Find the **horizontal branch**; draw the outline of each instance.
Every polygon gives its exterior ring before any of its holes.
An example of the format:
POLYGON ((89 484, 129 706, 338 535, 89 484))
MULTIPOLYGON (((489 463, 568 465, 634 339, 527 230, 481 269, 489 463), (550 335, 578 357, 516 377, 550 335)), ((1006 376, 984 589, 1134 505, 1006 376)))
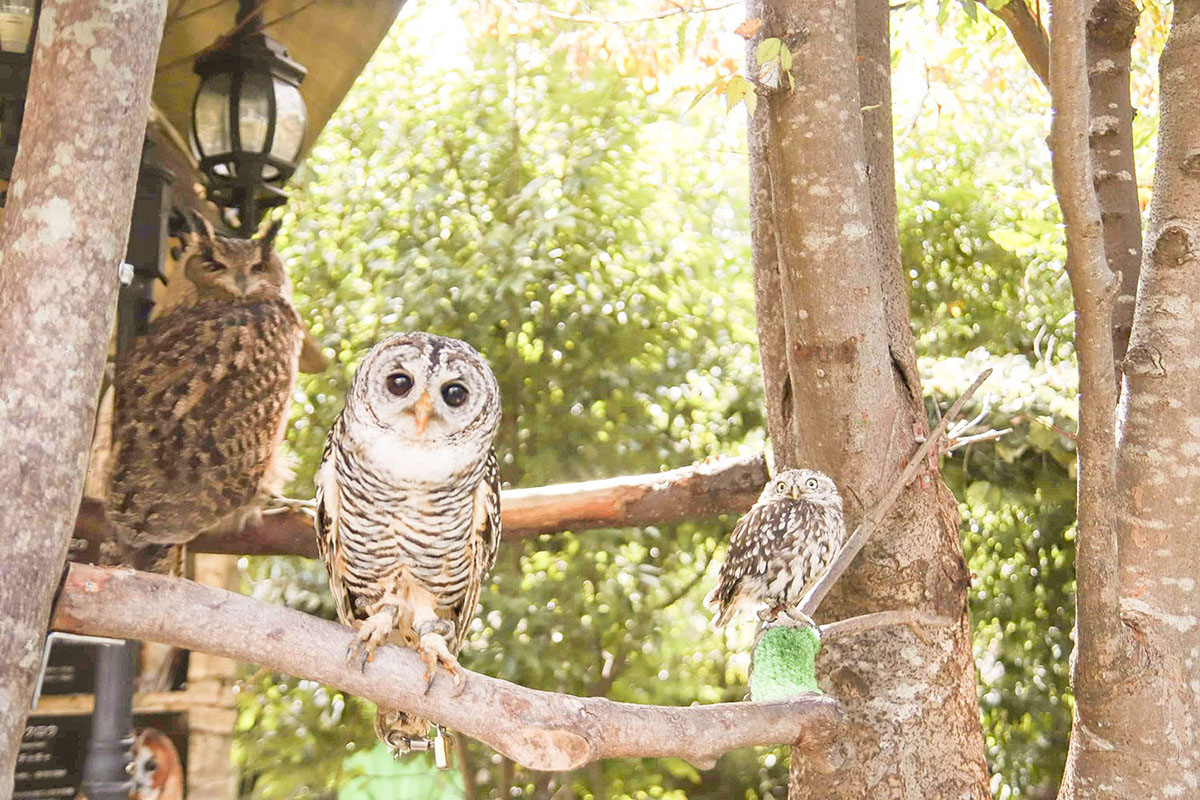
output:
MULTIPOLYGON (((516 541, 541 534, 604 528, 648 526, 708 518, 723 513, 740 513, 750 509, 768 478, 764 455, 722 458, 665 472, 531 488, 505 490, 502 495, 503 538, 516 541)), ((313 558, 318 557, 311 519, 297 512, 266 514, 261 523, 238 534, 202 536, 188 545, 191 551, 251 555, 295 555, 313 558)), ((85 497, 76 522, 75 537, 88 542, 87 552, 93 552, 104 534, 103 509, 101 502, 85 497)), ((75 553, 73 560, 94 560, 75 553)))
POLYGON ((572 770, 598 759, 618 757, 680 757, 701 768, 711 768, 722 753, 746 746, 792 744, 794 757, 821 757, 834 738, 843 716, 840 706, 833 698, 816 695, 769 703, 744 702, 676 707, 631 704, 534 690, 469 671, 460 690, 444 675, 438 675, 426 693, 423 663, 413 650, 383 645, 364 672, 346 665, 345 653, 354 636, 350 628, 294 610, 189 581, 127 570, 71 563, 55 607, 50 627, 69 632, 155 641, 235 659, 336 687, 388 707, 409 711, 481 741, 526 768, 550 771, 572 770))

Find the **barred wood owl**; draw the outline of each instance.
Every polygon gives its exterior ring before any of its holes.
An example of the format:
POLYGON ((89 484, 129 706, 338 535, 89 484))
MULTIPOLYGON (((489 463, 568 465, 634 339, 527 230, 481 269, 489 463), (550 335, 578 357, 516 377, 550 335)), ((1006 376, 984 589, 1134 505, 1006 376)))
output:
POLYGON ((821 472, 804 469, 784 470, 767 484, 753 508, 740 519, 733 531, 728 554, 720 570, 718 583, 704 601, 714 614, 713 627, 726 626, 739 609, 765 606, 765 614, 772 618, 795 607, 813 585, 826 571, 846 538, 842 501, 833 480, 821 472))
MULTIPOLYGON (((378 344, 359 367, 342 413, 331 428, 317 479, 317 536, 340 619, 359 630, 347 657, 351 663, 360 658, 364 670, 377 645, 389 639, 416 649, 427 665, 427 682, 439 665, 461 680, 456 658, 476 609, 482 584, 494 564, 500 537, 499 479, 493 445, 501 414, 498 383, 481 355, 464 342, 423 333, 401 333, 378 344)), ((400 710, 379 709, 375 730, 396 754, 412 750, 428 731, 429 723, 400 710)))
POLYGON ((194 236, 181 258, 183 276, 194 285, 195 297, 158 317, 119 360, 116 368, 112 466, 107 497, 108 518, 115 535, 104 553, 104 561, 163 571, 170 562, 171 545, 187 542, 204 531, 237 528, 256 516, 267 498, 280 493, 289 475, 280 452, 303 334, 301 320, 291 301, 291 286, 273 245, 277 223, 260 239, 244 240, 215 236, 209 227, 194 236))

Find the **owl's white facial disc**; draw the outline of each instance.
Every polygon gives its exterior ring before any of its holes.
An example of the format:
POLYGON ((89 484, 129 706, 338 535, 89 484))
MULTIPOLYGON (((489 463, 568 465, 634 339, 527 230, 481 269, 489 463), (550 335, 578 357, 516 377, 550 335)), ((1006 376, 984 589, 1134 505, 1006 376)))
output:
POLYGON ((790 469, 778 473, 763 489, 758 502, 770 502, 782 499, 804 500, 821 505, 842 509, 842 502, 835 483, 829 476, 819 471, 807 469, 790 469))
POLYGON ((419 448, 422 452, 432 453, 440 449, 466 447, 479 453, 490 445, 498 428, 500 413, 497 381, 480 354, 464 342, 423 333, 397 334, 375 347, 359 369, 351 398, 352 411, 356 417, 377 425, 380 434, 394 446, 419 448))

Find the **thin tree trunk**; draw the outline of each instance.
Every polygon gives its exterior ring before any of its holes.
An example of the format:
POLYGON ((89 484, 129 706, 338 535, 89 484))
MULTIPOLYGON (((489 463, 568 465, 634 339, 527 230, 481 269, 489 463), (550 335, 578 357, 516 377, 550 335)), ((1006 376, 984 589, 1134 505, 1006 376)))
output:
MULTIPOLYGON (((1193 797, 1199 793, 1200 707, 1200 604, 1195 589, 1200 580, 1200 531, 1195 510, 1200 499, 1196 460, 1200 447, 1200 340, 1193 310, 1200 302, 1200 131, 1194 110, 1200 106, 1200 0, 1176 0, 1170 38, 1160 61, 1161 115, 1154 193, 1129 348, 1124 364, 1124 387, 1118 416, 1115 501, 1080 493, 1081 528, 1085 506, 1110 505, 1116 520, 1119 566, 1116 577, 1122 625, 1090 651, 1084 648, 1085 608, 1080 607, 1080 648, 1075 660, 1075 719, 1062 795, 1064 799, 1193 797), (1107 661, 1096 659, 1096 653, 1112 655, 1107 661)), ((1089 577, 1081 571, 1078 578, 1081 593, 1089 577)))
POLYGON ((0 444, 7 457, 0 461, 0 516, 5 520, 3 558, 0 564, 0 797, 11 791, 16 755, 40 659, 53 593, 59 582, 84 479, 104 359, 113 319, 118 267, 125 250, 155 62, 165 13, 165 0, 117 3, 102 0, 46 0, 43 4, 22 134, 0 240, 0 399, 0 444))
MULTIPOLYGON (((830 473, 841 487, 851 527, 897 475, 925 427, 898 251, 890 132, 891 114, 887 70, 887 5, 878 1, 834 0, 762 0, 750 3, 748 16, 764 19, 758 37, 781 37, 795 55, 796 91, 773 93, 761 103, 751 125, 751 170, 757 306, 770 431, 778 465, 810 465, 830 473)), ((856 564, 837 585, 821 610, 833 618, 905 606, 960 622, 918 635, 906 628, 875 630, 830 643, 818 658, 823 688, 844 702, 850 722, 841 739, 841 769, 827 775, 800 758, 792 761, 791 798, 986 798, 988 779, 980 730, 965 594, 967 575, 958 539, 956 507, 934 469, 908 487, 856 564)))
POLYGON ((1111 271, 1122 276, 1112 321, 1112 331, 1116 381, 1120 381, 1120 366, 1128 347, 1142 257, 1142 224, 1136 179, 1133 139, 1133 110, 1130 97, 1131 46, 1141 12, 1132 0, 1100 0, 1093 6, 1087 25, 1087 63, 1090 91, 1090 145, 1094 180, 1101 211, 1106 257, 1111 271))

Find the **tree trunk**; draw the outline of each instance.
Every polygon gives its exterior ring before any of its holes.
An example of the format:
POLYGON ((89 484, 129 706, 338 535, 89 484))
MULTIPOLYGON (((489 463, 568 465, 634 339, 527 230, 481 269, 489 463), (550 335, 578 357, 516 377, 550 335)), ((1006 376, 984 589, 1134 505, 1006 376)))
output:
MULTIPOLYGON (((758 318, 770 433, 779 466, 808 465, 832 474, 841 489, 851 528, 897 475, 926 428, 898 252, 891 145, 887 4, 880 1, 826 0, 763 0, 752 3, 747 15, 764 19, 758 37, 781 37, 795 55, 796 90, 771 93, 760 105, 751 125, 752 226, 758 318)), ((835 618, 905 607, 960 621, 956 625, 917 633, 903 627, 874 630, 829 644, 818 660, 823 688, 844 702, 850 722, 842 736, 842 768, 826 775, 799 759, 792 761, 791 798, 987 798, 988 777, 980 728, 966 599, 967 573, 959 544, 955 503, 933 467, 906 490, 860 558, 822 606, 822 617, 835 618)))
POLYGON ((0 797, 11 791, 16 755, 40 660, 53 593, 59 582, 83 484, 105 352, 112 327, 118 268, 125 250, 154 67, 165 13, 165 0, 117 3, 106 0, 46 0, 42 8, 22 135, 0 241, 0 413, 0 443, 7 457, 0 461, 0 516, 5 520, 3 558, 0 564, 0 797))
POLYGON ((1113 316, 1112 329, 1116 381, 1120 381, 1120 364, 1126 353, 1130 335, 1142 256, 1142 223, 1136 180, 1133 139, 1133 111, 1130 95, 1131 48, 1140 13, 1133 0, 1100 0, 1093 6, 1087 25, 1087 62, 1090 91, 1090 145, 1094 180, 1101 210, 1106 257, 1111 271, 1122 276, 1113 316))
MULTIPOLYGON (((1195 323, 1200 284, 1196 255, 1200 248, 1200 131, 1194 112, 1200 105, 1200 0, 1176 0, 1169 41, 1160 61, 1161 115, 1154 193, 1129 348, 1124 364, 1124 387, 1118 415, 1115 512, 1119 559, 1118 586, 1122 626, 1105 649, 1114 656, 1106 664, 1081 651, 1075 661, 1076 703, 1074 724, 1062 798, 1189 798, 1200 793, 1197 753, 1200 748, 1200 694, 1200 602, 1194 589, 1200 580, 1200 530, 1195 511, 1200 495, 1196 462, 1200 439, 1200 338, 1195 323)), ((1107 498, 1080 495, 1081 508, 1108 502, 1107 498)))

